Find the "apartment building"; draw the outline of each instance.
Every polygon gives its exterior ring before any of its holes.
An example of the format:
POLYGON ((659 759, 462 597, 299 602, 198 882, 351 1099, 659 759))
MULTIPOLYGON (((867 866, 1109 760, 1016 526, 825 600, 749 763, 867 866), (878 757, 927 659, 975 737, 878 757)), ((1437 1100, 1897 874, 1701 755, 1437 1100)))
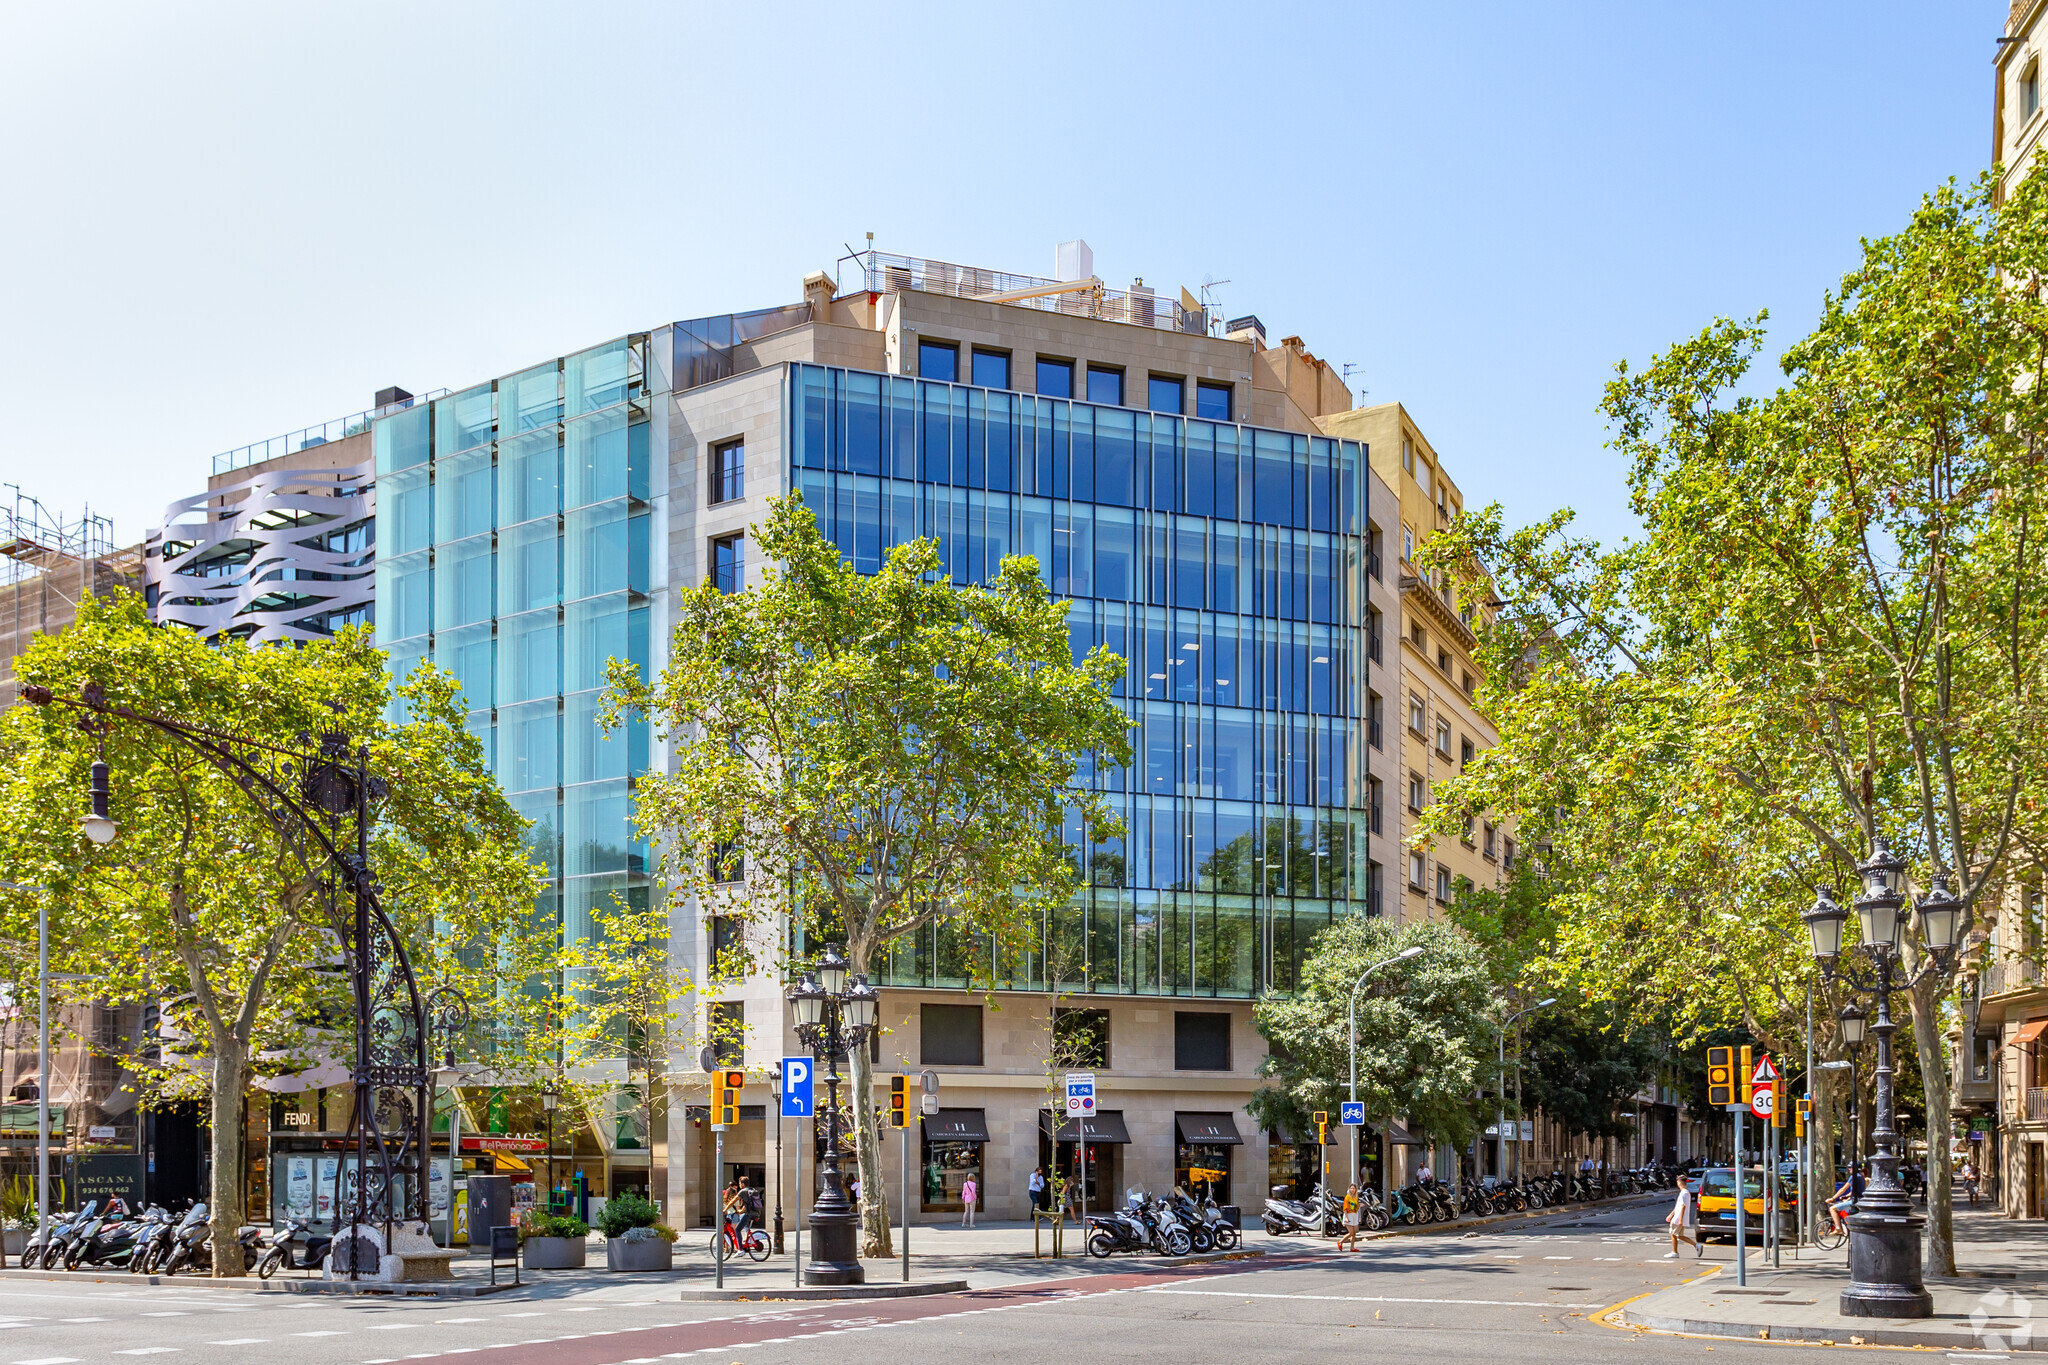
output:
MULTIPOLYGON (((1034 554, 1052 591, 1069 599, 1076 647, 1105 643, 1129 660, 1122 696, 1137 726, 1133 768, 1092 775, 1127 821, 1128 839, 1090 859, 1092 881, 1066 910, 1087 952, 1062 981, 1022 981, 992 1009, 957 940, 941 929, 899 944, 877 973, 885 997, 879 1071, 936 1069, 943 1108, 920 1135, 918 1217, 957 1217, 963 1177, 976 1173, 988 1214, 1021 1215, 1031 1168, 1070 1165, 1082 1137, 1097 1205, 1134 1183, 1161 1189, 1193 1166, 1228 1171, 1218 1197, 1256 1205, 1269 1180, 1269 1142, 1243 1112, 1265 1049, 1250 1020, 1257 992, 1290 987, 1312 934, 1337 915, 1370 912, 1370 780, 1392 775, 1388 727, 1369 743, 1371 621, 1397 613, 1391 563, 1372 573, 1397 501, 1375 483, 1361 438, 1318 426, 1350 405, 1340 379, 1295 337, 1270 346, 1258 318, 1214 319, 1188 298, 1102 284, 1083 244, 1071 243, 1053 276, 1016 275, 870 251, 803 281, 801 302, 651 327, 374 420, 372 439, 380 509, 375 622, 396 669, 430 658, 463 681, 472 723, 555 877, 547 905, 574 935, 602 896, 655 896, 654 861, 629 824, 634 779, 669 761, 661 744, 632 729, 603 740, 592 722, 607 657, 663 666, 672 587, 710 577, 734 591, 749 583, 748 532, 773 494, 797 490, 855 565, 873 569, 892 543, 935 535, 956 581, 977 581, 1008 553, 1034 554), (1045 1039, 1062 1011, 1081 1010, 1097 1043, 1103 1114, 1080 1136, 1043 1113, 1045 1039)), ((775 1139, 762 1106, 745 1106, 718 1173, 689 1081, 679 1080, 674 1114, 641 1131, 639 1098, 622 1082, 618 1107, 555 1155, 595 1193, 637 1184, 706 1220, 714 1184, 734 1174, 793 1182, 794 1145, 775 1139)), ((763 975, 704 1003, 745 1028, 745 1063, 758 1072, 797 1049, 776 979, 763 975)), ((722 928, 680 902, 672 907, 672 954, 700 970, 722 928)), ((515 1099, 500 1126, 539 1128, 515 1099)))

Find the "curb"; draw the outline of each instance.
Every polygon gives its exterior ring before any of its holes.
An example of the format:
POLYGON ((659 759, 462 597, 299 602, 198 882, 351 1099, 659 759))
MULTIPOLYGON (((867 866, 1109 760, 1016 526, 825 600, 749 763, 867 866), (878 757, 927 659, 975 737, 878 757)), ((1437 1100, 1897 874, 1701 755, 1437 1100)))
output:
POLYGON ((768 1302, 798 1300, 877 1300, 968 1292, 970 1287, 966 1279, 902 1283, 828 1285, 751 1289, 682 1288, 679 1297, 682 1302, 768 1302))
MULTIPOLYGON (((1653 1332, 1745 1340, 1765 1340, 1836 1345, 1886 1346, 1955 1351, 1983 1350, 1983 1336, 1960 1337, 1953 1333, 1930 1332, 1916 1327, 1879 1325, 1888 1320, 1843 1317, 1834 1325, 1804 1326, 1698 1318, 1644 1311, 1632 1306, 1672 1290, 1666 1289, 1642 1294, 1598 1316, 1602 1321, 1653 1332)), ((1726 1274, 1720 1267, 1671 1289, 1689 1288, 1726 1274)), ((2042 1349, 2025 1342, 2008 1344, 2003 1350, 2018 1353, 2042 1349)))
MULTIPOLYGON (((150 1286, 238 1293, 357 1295, 458 1298, 479 1297, 515 1288, 509 1280, 493 1285, 487 1282, 456 1281, 387 1284, 373 1282, 300 1278, 261 1280, 252 1274, 234 1278, 215 1278, 208 1276, 166 1276, 158 1274, 93 1274, 82 1272, 53 1272, 0 1268, 0 1279, 37 1281, 54 1284, 93 1284, 111 1286, 150 1286)), ((515 1287, 531 1287, 535 1280, 515 1287)))

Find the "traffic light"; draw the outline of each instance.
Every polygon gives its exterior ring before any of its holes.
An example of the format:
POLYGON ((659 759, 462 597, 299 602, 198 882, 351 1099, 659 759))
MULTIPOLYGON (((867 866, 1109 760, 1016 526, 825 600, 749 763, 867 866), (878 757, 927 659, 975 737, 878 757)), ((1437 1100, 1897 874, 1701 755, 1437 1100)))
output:
POLYGON ((1707 1049, 1708 1067, 1708 1101, 1711 1108, 1725 1108, 1735 1103, 1734 1096, 1734 1066, 1733 1049, 1728 1047, 1715 1047, 1707 1049))
POLYGON ((1796 1133, 1803 1138, 1811 1107, 1811 1101, 1809 1097, 1802 1097, 1797 1101, 1796 1124, 1796 1133))
POLYGON ((744 1087, 746 1073, 739 1069, 720 1069, 712 1072, 712 1119, 715 1124, 726 1125, 736 1125, 740 1090, 744 1087))
POLYGON ((1785 1083, 1782 1077, 1771 1082, 1773 1098, 1772 1126, 1781 1129, 1786 1126, 1785 1083))
POLYGON ((1327 1132, 1328 1116, 1327 1111, 1315 1111, 1311 1116, 1317 1127, 1319 1145, 1327 1145, 1327 1132))
POLYGON ((889 1118, 889 1126, 898 1129, 908 1128, 909 1106, 909 1077, 899 1075, 891 1078, 891 1088, 889 1118))
POLYGON ((1752 1078, 1754 1070, 1753 1048, 1749 1045, 1744 1045, 1740 1050, 1740 1069, 1739 1076, 1741 1104, 1748 1105, 1753 1100, 1754 1087, 1752 1078))

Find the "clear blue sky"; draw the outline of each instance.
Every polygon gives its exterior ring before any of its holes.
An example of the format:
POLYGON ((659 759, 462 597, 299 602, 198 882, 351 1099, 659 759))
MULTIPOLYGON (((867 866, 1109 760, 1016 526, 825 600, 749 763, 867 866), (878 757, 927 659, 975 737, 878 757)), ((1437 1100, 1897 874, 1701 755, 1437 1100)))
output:
POLYGON ((1518 522, 1568 502, 1603 537, 1626 530, 1625 496, 1594 405, 1616 359, 1640 359, 1719 315, 1770 309, 1780 343, 1803 329, 1864 236, 1893 230, 1927 187, 1989 161, 1991 64, 2005 3, 1122 5, 381 4, 16 5, 0 52, 0 397, 0 476, 73 515, 88 501, 132 542, 173 497, 201 487, 214 452, 362 409, 379 386, 454 387, 663 320, 796 300, 800 279, 873 230, 882 250, 1047 274, 1055 242, 1081 235, 1112 285, 1139 275, 1163 290, 1227 277, 1219 302, 1360 371, 1369 400, 1407 402, 1474 504, 1500 499, 1518 522))

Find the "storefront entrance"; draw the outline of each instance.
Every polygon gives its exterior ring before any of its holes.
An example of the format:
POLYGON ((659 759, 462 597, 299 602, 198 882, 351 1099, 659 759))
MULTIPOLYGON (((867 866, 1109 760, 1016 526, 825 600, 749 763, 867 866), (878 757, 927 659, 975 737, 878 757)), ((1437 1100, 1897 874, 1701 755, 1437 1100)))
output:
POLYGON ((1122 1148, 1131 1141, 1121 1111, 1104 1111, 1084 1121, 1062 1120, 1055 1129, 1051 1111, 1040 1111, 1039 1164, 1066 1185, 1068 1209, 1077 1212, 1108 1212, 1122 1205, 1122 1148), (1078 1140, 1082 1137, 1081 1124, 1085 1122, 1085 1153, 1078 1140))
POLYGON ((920 1207, 923 1212, 964 1213, 966 1209, 964 1190, 970 1177, 976 1185, 976 1212, 986 1207, 987 1193, 984 1172, 984 1156, 988 1137, 983 1109, 948 1109, 921 1120, 921 1172, 920 1207))
POLYGON ((1176 1113, 1175 1185, 1196 1198, 1208 1197, 1220 1204, 1233 1204, 1232 1169, 1233 1152, 1243 1141, 1235 1125, 1233 1114, 1223 1113, 1176 1113))

